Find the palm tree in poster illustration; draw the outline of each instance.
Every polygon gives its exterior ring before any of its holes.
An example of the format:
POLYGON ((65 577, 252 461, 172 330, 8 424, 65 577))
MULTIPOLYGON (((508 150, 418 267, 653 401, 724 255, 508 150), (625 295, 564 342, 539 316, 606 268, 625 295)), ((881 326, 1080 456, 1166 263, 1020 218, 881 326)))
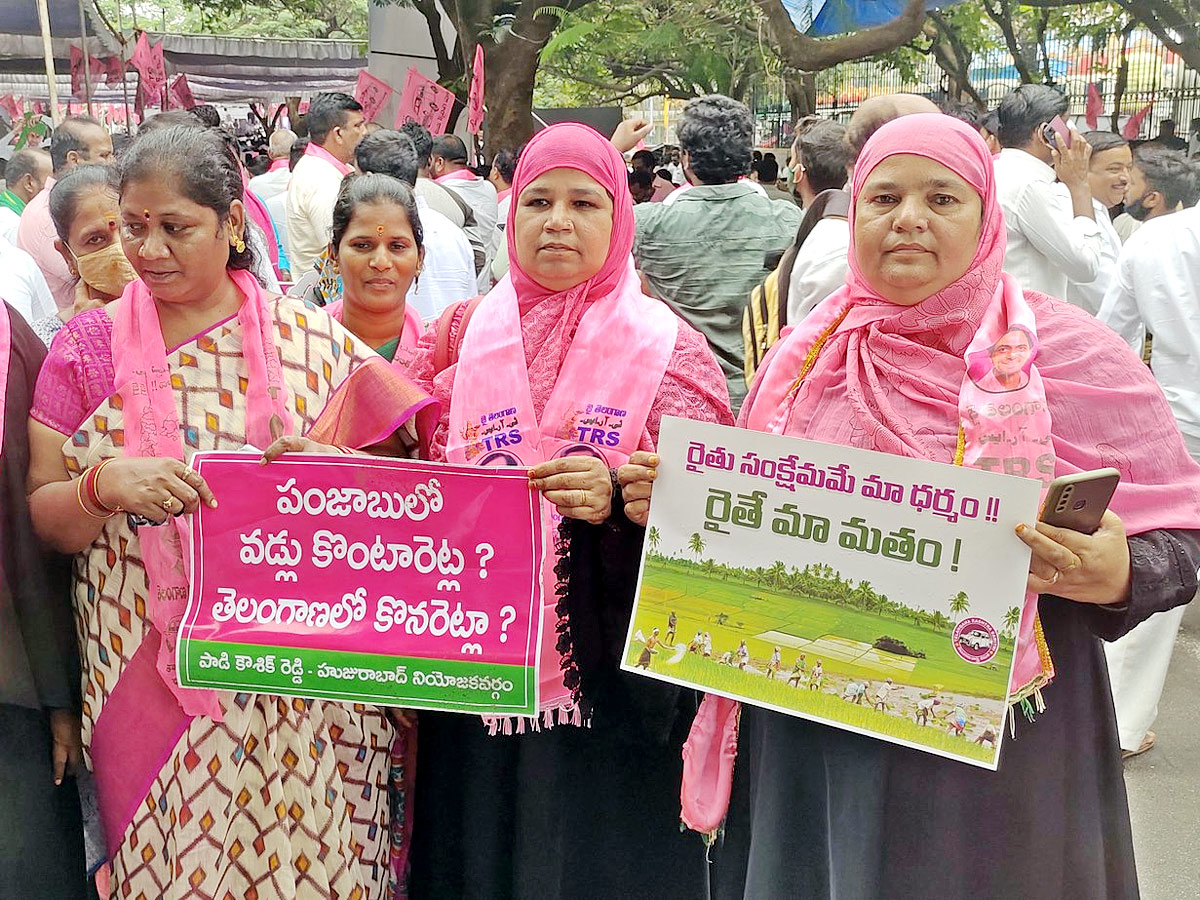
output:
POLYGON ((1010 637, 1014 637, 1020 624, 1021 612, 1021 608, 1017 606, 1013 606, 1006 611, 1003 622, 1003 632, 1010 637))
POLYGON ((648 529, 647 536, 647 540, 651 554, 656 554, 661 542, 661 534, 659 530, 655 525, 648 529))
POLYGON ((959 591, 955 596, 950 599, 950 608, 956 617, 956 621, 960 620, 963 614, 967 612, 970 606, 970 600, 965 592, 959 591))
POLYGON ((687 547, 688 551, 695 555, 698 562, 705 549, 705 544, 703 539, 698 532, 694 532, 689 539, 687 547))

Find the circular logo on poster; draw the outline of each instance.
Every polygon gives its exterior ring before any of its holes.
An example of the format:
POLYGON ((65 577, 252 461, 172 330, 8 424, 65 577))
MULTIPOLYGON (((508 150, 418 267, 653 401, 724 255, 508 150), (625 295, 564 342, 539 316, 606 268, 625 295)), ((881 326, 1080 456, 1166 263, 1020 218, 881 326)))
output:
POLYGON ((952 642, 956 653, 967 662, 974 664, 982 664, 991 660, 996 654, 999 648, 998 634, 993 626, 986 620, 978 617, 966 617, 957 624, 952 635, 952 642))

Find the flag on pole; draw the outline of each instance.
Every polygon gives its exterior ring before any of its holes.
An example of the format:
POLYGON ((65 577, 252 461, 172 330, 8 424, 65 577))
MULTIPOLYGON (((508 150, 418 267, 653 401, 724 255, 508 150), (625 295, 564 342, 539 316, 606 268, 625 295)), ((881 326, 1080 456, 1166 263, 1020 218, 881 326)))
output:
POLYGON ((1134 140, 1138 138, 1142 123, 1150 112, 1154 104, 1152 103, 1145 106, 1130 117, 1121 130, 1122 136, 1129 140, 1134 140))
POLYGON ((181 72, 170 85, 168 96, 169 106, 173 108, 178 107, 184 109, 190 109, 197 105, 185 75, 181 72))
POLYGON ((1091 81, 1087 88, 1087 95, 1085 109, 1085 117, 1089 130, 1096 130, 1098 127, 1099 116, 1103 113, 1103 103, 1097 84, 1091 81))
POLYGON ((455 98, 453 93, 420 73, 414 66, 409 68, 402 92, 395 124, 398 129, 406 120, 411 119, 423 125, 435 136, 444 133, 447 127, 455 98))
POLYGON ((368 121, 373 121, 389 100, 394 90, 389 84, 372 75, 364 69, 359 72, 355 90, 355 99, 362 105, 364 118, 368 121))
POLYGON ((481 44, 476 44, 473 66, 472 78, 469 91, 468 104, 468 120, 467 127, 468 133, 477 135, 481 133, 484 115, 485 67, 484 52, 481 44))
POLYGON ((148 96, 158 92, 167 82, 162 44, 150 45, 146 32, 142 31, 131 57, 131 62, 141 75, 141 80, 145 83, 148 96))

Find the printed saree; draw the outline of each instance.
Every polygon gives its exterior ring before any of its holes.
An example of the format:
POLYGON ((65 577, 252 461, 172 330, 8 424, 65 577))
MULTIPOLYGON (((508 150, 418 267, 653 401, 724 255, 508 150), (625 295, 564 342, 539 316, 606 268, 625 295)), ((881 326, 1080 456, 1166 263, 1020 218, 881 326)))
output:
MULTIPOLYGON (((121 515, 112 518, 93 545, 77 557, 75 577, 76 614, 84 668, 83 729, 90 764, 98 763, 96 735, 134 735, 118 755, 105 749, 101 765, 119 764, 121 780, 133 785, 131 817, 104 810, 107 833, 115 896, 123 898, 257 898, 261 900, 380 900, 391 895, 388 780, 395 729, 383 710, 374 707, 250 694, 220 694, 223 722, 202 715, 189 719, 170 703, 156 703, 166 686, 153 682, 158 633, 151 628, 146 606, 147 580, 138 537, 121 515), (169 721, 165 753, 150 757, 138 750, 157 729, 156 709, 169 721)), ((199 450, 232 450, 244 446, 247 375, 239 323, 235 317, 167 354, 187 456, 199 450)), ((307 431, 331 395, 372 353, 327 316, 287 297, 272 302, 276 342, 297 431, 307 431)), ((123 439, 121 397, 113 393, 89 415, 63 449, 73 476, 105 458, 122 455, 123 439)))

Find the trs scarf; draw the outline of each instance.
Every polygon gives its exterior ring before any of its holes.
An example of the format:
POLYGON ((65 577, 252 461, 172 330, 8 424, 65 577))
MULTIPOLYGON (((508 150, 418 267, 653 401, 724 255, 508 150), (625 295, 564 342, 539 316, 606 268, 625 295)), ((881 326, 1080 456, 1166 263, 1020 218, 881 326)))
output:
MULTIPOLYGON (((125 409, 124 454, 130 457, 164 457, 186 461, 175 398, 157 308, 148 288, 140 279, 131 282, 117 305, 112 340, 116 388, 125 409)), ((160 526, 143 528, 139 533, 146 565, 149 588, 148 615, 162 638, 157 661, 157 670, 187 715, 207 715, 220 720, 222 711, 215 692, 180 688, 175 669, 175 645, 189 593, 190 530, 179 517, 160 526)), ((248 369, 247 402, 247 441, 264 448, 273 441, 271 422, 277 417, 281 433, 291 433, 291 420, 265 292, 250 272, 236 269, 229 274, 244 297, 237 315, 243 337, 243 355, 248 369)))
MULTIPOLYGON (((531 465, 560 456, 588 454, 604 459, 610 468, 623 463, 636 448, 676 343, 679 322, 666 306, 643 295, 632 262, 633 216, 624 163, 612 145, 592 129, 579 124, 559 124, 538 133, 523 152, 514 177, 513 196, 517 199, 528 185, 550 169, 573 168, 594 178, 614 199, 613 227, 609 250, 601 269, 591 278, 562 292, 545 289, 521 268, 516 250, 514 224, 519 198, 510 209, 506 233, 511 264, 509 273, 483 300, 463 338, 451 398, 446 454, 449 461, 491 465, 531 465), (539 366, 537 358, 527 368, 521 330, 521 317, 544 303, 560 310, 559 325, 546 343, 567 348, 560 364, 551 371, 539 366), (533 390, 549 394, 540 420, 536 419, 533 390)), ((564 609, 551 593, 557 582, 553 552, 543 556, 543 617, 538 700, 543 724, 581 723, 564 609)), ((544 539, 551 543, 559 529, 553 505, 543 502, 544 539)), ((489 722, 494 734, 501 722, 489 722)))

